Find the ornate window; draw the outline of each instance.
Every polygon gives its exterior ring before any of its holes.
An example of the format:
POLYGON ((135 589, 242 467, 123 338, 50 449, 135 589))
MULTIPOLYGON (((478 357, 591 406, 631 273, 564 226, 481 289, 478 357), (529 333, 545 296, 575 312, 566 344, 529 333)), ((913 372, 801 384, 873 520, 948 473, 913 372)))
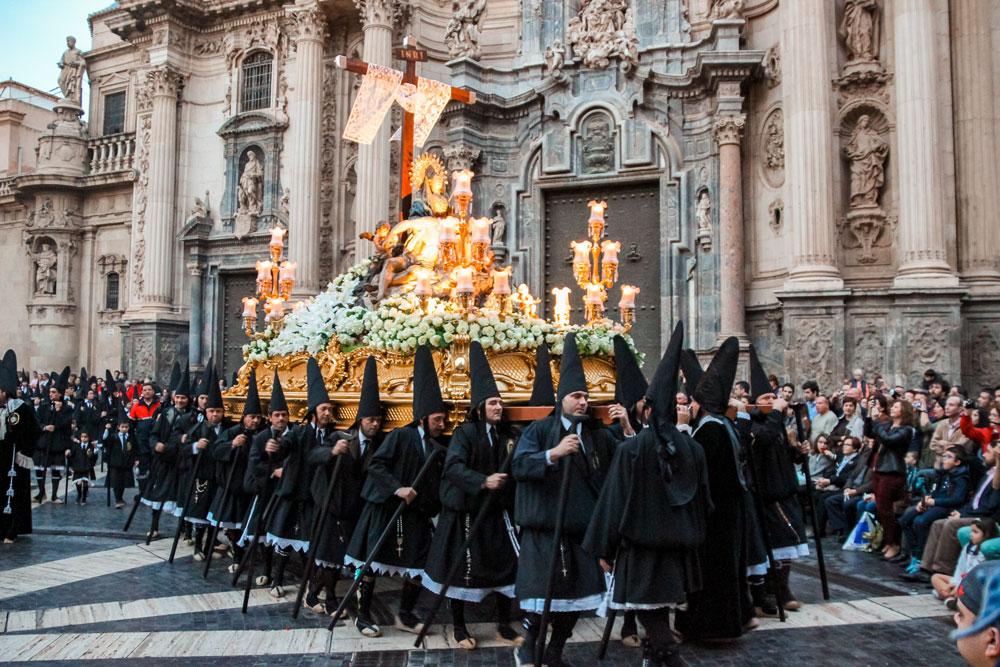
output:
POLYGON ((125 127, 125 115, 126 95, 125 91, 121 91, 104 95, 104 101, 103 106, 104 110, 103 121, 103 135, 109 135, 123 132, 125 127))
POLYGON ((255 52, 246 57, 243 62, 241 68, 242 81, 240 103, 240 111, 244 112, 267 108, 271 106, 271 80, 273 57, 267 52, 255 52))
POLYGON ((106 288, 105 309, 115 311, 119 309, 119 296, 120 280, 118 272, 109 272, 106 277, 106 288))

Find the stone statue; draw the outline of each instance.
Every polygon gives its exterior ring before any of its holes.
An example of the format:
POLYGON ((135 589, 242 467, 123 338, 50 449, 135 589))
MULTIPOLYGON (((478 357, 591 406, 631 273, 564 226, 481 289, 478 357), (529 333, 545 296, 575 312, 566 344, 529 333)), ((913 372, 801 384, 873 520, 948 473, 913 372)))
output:
POLYGON ((76 48, 76 38, 69 35, 66 39, 67 48, 57 64, 61 71, 58 80, 59 86, 65 98, 78 104, 81 100, 81 87, 83 71, 86 65, 82 51, 76 48))
POLYGON ((259 215, 262 209, 263 199, 263 169, 255 153, 251 150, 247 156, 247 161, 240 179, 238 189, 238 213, 254 215, 259 215))
POLYGON ((861 115, 844 150, 844 154, 851 160, 850 199, 851 208, 876 206, 880 190, 884 183, 884 169, 883 165, 888 153, 888 143, 871 127, 869 115, 861 115))
POLYGON ((491 245, 495 247, 504 247, 505 233, 507 224, 504 218, 502 208, 497 208, 491 224, 491 245))
POLYGON ((696 211, 696 220, 698 225, 699 231, 703 230, 707 231, 711 231, 711 202, 708 190, 706 189, 701 191, 698 199, 696 211))
POLYGON ((45 295, 54 295, 56 292, 56 278, 57 256, 52 244, 44 243, 35 258, 35 293, 45 295))
POLYGON ((879 25, 878 8, 875 0, 846 0, 843 19, 839 29, 839 33, 844 42, 848 52, 849 61, 875 62, 878 49, 879 25))
POLYGON ((622 66, 625 71, 631 70, 638 61, 638 46, 632 9, 626 0, 582 0, 579 15, 570 19, 567 25, 567 37, 575 55, 581 59, 585 67, 601 69, 609 66, 611 57, 618 56, 622 59, 622 66))
POLYGON ((744 4, 744 0, 712 0, 707 16, 710 20, 723 19, 739 19, 743 18, 744 4))
POLYGON ((566 48, 561 40, 557 40, 552 44, 547 46, 545 52, 546 74, 559 76, 565 63, 566 52, 566 48))
POLYGON ((283 192, 282 196, 279 203, 281 210, 286 219, 288 218, 290 211, 290 188, 286 187, 283 192))
POLYGON ((615 148, 610 119, 603 114, 597 114, 588 119, 584 125, 582 153, 583 173, 601 173, 611 171, 614 167, 614 160, 615 148))
POLYGON ((453 15, 446 29, 445 42, 451 58, 467 58, 478 60, 482 54, 479 45, 480 30, 479 26, 486 7, 486 0, 453 0, 453 15))

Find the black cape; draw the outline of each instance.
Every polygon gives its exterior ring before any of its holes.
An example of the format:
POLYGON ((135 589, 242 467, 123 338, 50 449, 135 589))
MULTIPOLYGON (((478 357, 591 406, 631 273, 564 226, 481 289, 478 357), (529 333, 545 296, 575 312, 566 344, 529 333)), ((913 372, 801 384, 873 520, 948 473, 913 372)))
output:
POLYGON ((788 442, 781 414, 773 410, 767 414, 755 409, 750 412, 753 451, 756 468, 754 472, 764 509, 763 524, 768 533, 775 558, 796 558, 799 545, 807 544, 803 511, 797 496, 798 487, 795 469, 795 453, 788 442), (785 550, 780 556, 777 550, 785 550))
POLYGON ((245 492, 243 485, 248 463, 248 453, 257 432, 245 429, 242 421, 225 430, 210 448, 211 457, 216 461, 216 482, 217 488, 208 517, 208 522, 224 529, 239 529, 251 505, 252 495, 245 492), (245 443, 238 447, 232 447, 233 441, 239 434, 247 437, 245 443))
POLYGON ((0 443, 0 469, 8 473, 13 470, 15 477, 8 479, 8 486, 13 492, 13 496, 0 496, 0 507, 6 507, 9 501, 11 514, 0 513, 0 539, 15 539, 19 535, 30 534, 32 530, 31 487, 31 463, 30 458, 34 452, 41 432, 37 422, 34 408, 28 403, 11 398, 5 416, 5 431, 0 443), (16 405, 13 410, 8 409, 16 405))

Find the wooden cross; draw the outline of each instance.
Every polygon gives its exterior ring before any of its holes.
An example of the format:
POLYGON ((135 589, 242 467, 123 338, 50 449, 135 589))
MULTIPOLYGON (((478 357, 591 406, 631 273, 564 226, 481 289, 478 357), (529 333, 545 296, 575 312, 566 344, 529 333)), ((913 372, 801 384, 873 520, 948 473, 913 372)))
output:
MULTIPOLYGON (((413 136, 414 124, 414 115, 404 109, 401 139, 400 174, 400 219, 405 219, 409 213, 412 191, 409 175, 414 156, 413 136)), ((419 48, 414 39, 409 36, 404 38, 402 47, 394 49, 393 55, 396 60, 405 61, 405 66, 401 83, 417 85, 416 63, 427 61, 428 51, 419 48)), ((360 59, 337 56, 335 63, 338 67, 359 75, 366 75, 370 64, 360 59)), ((468 104, 474 104, 477 96, 474 92, 459 88, 451 87, 451 99, 468 104)))

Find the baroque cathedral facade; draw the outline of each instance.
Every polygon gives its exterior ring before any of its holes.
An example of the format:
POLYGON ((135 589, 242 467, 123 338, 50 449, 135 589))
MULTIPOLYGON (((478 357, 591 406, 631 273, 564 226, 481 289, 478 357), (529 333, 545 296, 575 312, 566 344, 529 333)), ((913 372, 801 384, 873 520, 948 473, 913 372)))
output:
POLYGON ((2 330, 35 369, 80 366, 164 377, 175 358, 199 367, 214 356, 227 377, 242 364, 241 297, 254 295, 255 262, 268 256, 269 227, 287 228, 286 256, 299 264, 294 297, 308 297, 373 249, 357 235, 399 215, 399 143, 390 139, 402 120, 397 104, 369 146, 341 139, 361 78, 336 66, 338 54, 401 69, 393 54, 408 35, 428 54, 418 74, 477 93, 475 105, 449 103, 424 146, 449 168, 475 170, 473 214, 494 219, 494 250, 543 301, 554 285, 573 284, 569 241, 585 238, 589 199, 607 200, 608 235, 621 242, 621 278, 640 287, 635 335, 642 350, 657 355, 677 318, 685 319, 694 348, 707 354, 729 334, 755 344, 769 370, 796 383, 813 378, 830 391, 856 367, 898 383, 915 384, 928 366, 973 388, 1000 383, 1000 231, 990 217, 1000 208, 996 156, 1000 82, 1000 5, 976 0, 241 0, 122 0, 89 16, 93 48, 82 55, 91 90, 86 126, 59 102, 0 102, 0 136, 37 155, 0 171, 0 257, 11 275, 2 330), (52 122, 29 131, 38 114, 52 122))

